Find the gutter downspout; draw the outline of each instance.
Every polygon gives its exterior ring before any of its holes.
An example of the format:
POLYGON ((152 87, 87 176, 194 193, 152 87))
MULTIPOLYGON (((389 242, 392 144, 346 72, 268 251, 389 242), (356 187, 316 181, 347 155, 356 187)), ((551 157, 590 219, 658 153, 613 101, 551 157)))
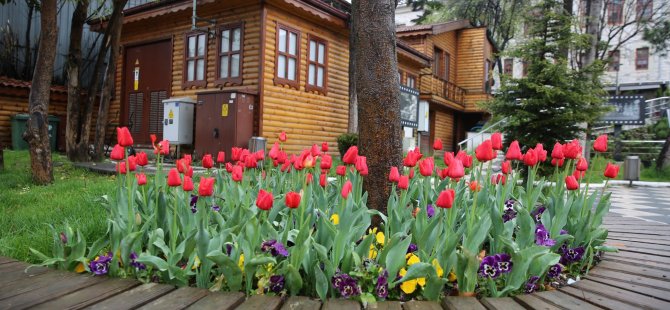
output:
POLYGON ((192 25, 191 30, 195 30, 197 27, 196 28, 197 18, 196 8, 197 6, 197 0, 193 0, 192 3, 192 25))

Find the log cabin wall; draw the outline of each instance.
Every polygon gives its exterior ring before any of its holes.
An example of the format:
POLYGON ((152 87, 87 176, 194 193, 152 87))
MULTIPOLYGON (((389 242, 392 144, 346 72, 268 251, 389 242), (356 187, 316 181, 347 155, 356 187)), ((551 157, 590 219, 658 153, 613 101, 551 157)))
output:
POLYGON ((485 73, 485 64, 487 59, 492 59, 492 47, 486 36, 486 28, 472 28, 460 30, 458 35, 457 50, 459 56, 457 64, 457 72, 456 81, 458 85, 466 90, 465 101, 465 111, 470 112, 482 112, 476 105, 478 102, 490 99, 491 95, 485 91, 484 83, 485 73))
POLYGON ((286 131, 289 140, 282 146, 287 152, 295 153, 313 144, 329 143, 332 155, 337 154, 337 136, 347 132, 348 118, 348 73, 349 51, 347 28, 327 27, 299 14, 303 14, 298 10, 289 11, 285 8, 267 4, 265 24, 265 50, 262 101, 262 115, 261 136, 268 138, 268 147, 271 147, 281 131, 286 131), (278 23, 296 30, 300 33, 299 41, 298 88, 275 83, 277 27, 278 23), (326 85, 327 89, 325 93, 305 90, 307 75, 308 39, 311 34, 327 42, 327 66, 326 85))
POLYGON ((443 156, 445 151, 454 151, 454 129, 455 125, 454 118, 454 111, 450 109, 442 108, 438 107, 434 107, 434 129, 432 137, 432 141, 437 138, 441 139, 443 143, 443 150, 439 151, 435 151, 435 155, 443 156))

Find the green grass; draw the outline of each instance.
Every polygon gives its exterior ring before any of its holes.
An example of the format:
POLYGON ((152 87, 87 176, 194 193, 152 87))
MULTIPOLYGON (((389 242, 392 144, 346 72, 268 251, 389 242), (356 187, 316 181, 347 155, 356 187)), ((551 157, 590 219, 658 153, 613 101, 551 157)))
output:
POLYGON ((115 184, 113 176, 104 176, 73 167, 64 156, 54 154, 54 184, 47 186, 37 186, 32 184, 31 180, 29 155, 27 151, 13 151, 5 150, 5 170, 0 172, 0 255, 30 262, 38 262, 28 249, 31 247, 50 255, 53 241, 51 232, 47 224, 53 224, 59 232, 67 221, 74 229, 79 229, 90 243, 106 231, 106 212, 96 200, 102 195, 112 193, 115 184))

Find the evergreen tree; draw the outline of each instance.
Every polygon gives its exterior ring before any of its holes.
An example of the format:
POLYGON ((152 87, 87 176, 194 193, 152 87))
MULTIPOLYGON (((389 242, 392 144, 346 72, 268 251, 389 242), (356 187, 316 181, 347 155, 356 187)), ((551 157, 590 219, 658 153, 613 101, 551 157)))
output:
POLYGON ((589 44, 588 37, 573 32, 573 21, 570 13, 563 11, 563 2, 547 0, 534 5, 525 17, 528 30, 528 38, 510 52, 510 56, 523 60, 527 67, 527 75, 519 79, 503 76, 499 94, 491 101, 485 104, 485 108, 495 116, 508 117, 504 130, 508 141, 517 140, 523 145, 531 147, 540 142, 550 147, 557 141, 563 142, 575 138, 584 128, 580 124, 591 123, 598 119, 605 110, 602 105, 604 92, 599 78, 603 74, 604 66, 603 61, 595 61, 584 69, 571 66, 570 52, 584 50, 589 44))

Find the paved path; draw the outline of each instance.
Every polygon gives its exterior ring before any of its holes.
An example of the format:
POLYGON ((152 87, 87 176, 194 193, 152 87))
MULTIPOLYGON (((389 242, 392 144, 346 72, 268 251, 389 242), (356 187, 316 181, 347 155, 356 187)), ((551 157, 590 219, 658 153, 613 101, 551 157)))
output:
POLYGON ((650 222, 670 224, 670 188, 634 187, 621 186, 611 187, 612 196, 611 197, 612 205, 610 211, 611 215, 619 215, 626 218, 634 218, 643 220, 650 222))

